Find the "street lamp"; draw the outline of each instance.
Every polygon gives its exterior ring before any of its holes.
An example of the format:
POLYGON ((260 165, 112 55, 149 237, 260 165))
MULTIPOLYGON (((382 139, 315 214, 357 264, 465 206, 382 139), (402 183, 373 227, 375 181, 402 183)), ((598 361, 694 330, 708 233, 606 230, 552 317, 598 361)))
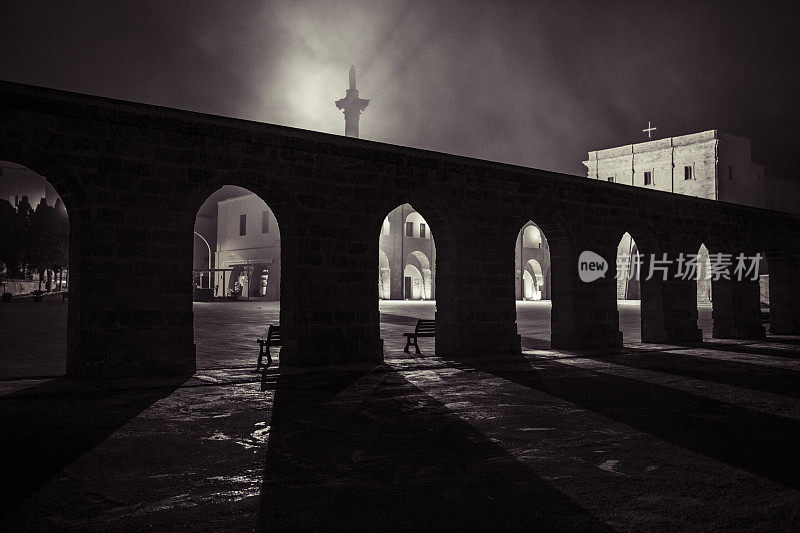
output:
MULTIPOLYGON (((208 283, 210 289, 210 277, 212 269, 212 258, 210 245, 206 239, 206 238, 196 231, 194 231, 194 234, 201 238, 206 245, 208 249, 209 254, 208 255, 208 277, 209 281, 208 283)), ((202 288, 202 283, 201 286, 202 288)))

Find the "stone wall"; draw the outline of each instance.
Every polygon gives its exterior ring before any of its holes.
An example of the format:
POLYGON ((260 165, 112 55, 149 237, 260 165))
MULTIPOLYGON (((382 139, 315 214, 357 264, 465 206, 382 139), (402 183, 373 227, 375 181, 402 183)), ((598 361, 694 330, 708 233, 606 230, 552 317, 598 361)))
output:
MULTIPOLYGON (((192 372, 195 368, 191 281, 194 217, 205 198, 225 184, 242 186, 269 201, 281 231, 281 292, 282 364, 304 366, 382 360, 376 280, 379 232, 387 212, 408 202, 426 219, 436 240, 437 354, 451 358, 521 351, 515 320, 515 243, 520 228, 532 218, 548 238, 551 261, 553 346, 574 348, 618 346, 622 341, 616 308, 616 285, 613 276, 585 284, 577 276, 577 258, 583 250, 593 250, 612 264, 621 235, 628 230, 644 252, 695 252, 701 242, 723 243, 731 252, 764 249, 779 263, 779 276, 770 275, 773 297, 779 285, 795 295, 800 217, 526 168, 247 121, 212 116, 0 82, 0 157, 26 166, 50 179, 70 212, 70 301, 68 327, 68 374, 103 377, 192 372)), ((642 287, 643 340, 678 342, 696 340, 696 287, 673 282, 656 282, 642 287)), ((737 313, 719 311, 720 335, 758 335, 750 310, 753 290, 726 286, 724 305, 737 307, 737 313)), ((800 330, 793 298, 784 298, 770 309, 783 331, 800 330)))

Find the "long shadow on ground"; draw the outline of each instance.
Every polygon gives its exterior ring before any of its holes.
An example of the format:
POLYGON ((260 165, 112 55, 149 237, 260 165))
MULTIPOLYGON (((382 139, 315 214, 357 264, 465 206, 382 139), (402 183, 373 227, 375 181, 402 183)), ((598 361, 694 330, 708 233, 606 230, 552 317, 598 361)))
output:
POLYGON ((629 349, 630 353, 621 355, 586 356, 585 357, 633 368, 726 384, 753 390, 758 390, 800 399, 800 372, 787 369, 742 362, 718 360, 692 355, 688 353, 664 351, 654 352, 629 349))
POLYGON ((385 366, 378 366, 366 373, 317 377, 310 381, 307 376, 280 375, 277 381, 259 521, 261 530, 513 530, 608 530, 606 526, 540 478, 473 427, 457 418, 446 407, 385 366))
POLYGON ((633 427, 679 446, 794 488, 800 488, 800 463, 795 459, 800 445, 800 422, 739 407, 704 397, 629 378, 595 372, 544 358, 518 356, 503 362, 464 361, 474 368, 557 397, 633 427))
POLYGON ((796 346, 800 346, 800 337, 794 336, 775 335, 768 333, 766 339, 760 342, 769 342, 781 344, 786 344, 796 346))
POLYGON ((158 400, 169 395, 189 378, 180 377, 150 381, 148 388, 119 390, 111 390, 108 384, 89 384, 70 381, 66 378, 57 378, 0 398, 0 426, 2 433, 0 440, 0 457, 2 461, 2 482, 0 486, 0 517, 4 516, 80 456, 102 442, 115 431, 158 400))
MULTIPOLYGON (((709 350, 759 355, 773 356, 785 358, 800 358, 800 350, 794 347, 785 349, 760 346, 754 346, 750 343, 702 342, 704 343, 696 345, 697 348, 709 350)), ((760 342, 795 345, 792 339, 776 339, 768 338, 760 342)))

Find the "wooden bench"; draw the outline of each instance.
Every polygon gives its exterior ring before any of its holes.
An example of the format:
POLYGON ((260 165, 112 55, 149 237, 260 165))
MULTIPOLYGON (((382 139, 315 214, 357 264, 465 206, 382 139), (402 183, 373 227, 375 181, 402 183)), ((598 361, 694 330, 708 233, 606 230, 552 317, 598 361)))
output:
POLYGON ((435 337, 435 320, 431 320, 419 319, 416 325, 414 333, 406 333, 402 334, 407 338, 407 343, 404 349, 404 352, 409 353, 409 346, 414 346, 417 354, 421 354, 418 344, 418 338, 423 337, 435 337))
POLYGON ((263 356, 266 352, 268 362, 265 368, 269 367, 272 363, 272 359, 270 351, 270 346, 282 346, 282 342, 280 334, 280 327, 276 325, 270 325, 268 331, 267 339, 257 339, 259 346, 259 353, 256 371, 259 371, 262 365, 263 356))

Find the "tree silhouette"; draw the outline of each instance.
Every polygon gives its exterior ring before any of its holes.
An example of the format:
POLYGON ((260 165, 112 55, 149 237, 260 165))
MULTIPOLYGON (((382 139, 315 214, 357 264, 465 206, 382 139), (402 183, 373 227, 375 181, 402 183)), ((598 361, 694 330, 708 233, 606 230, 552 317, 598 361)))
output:
POLYGON ((26 277, 28 270, 35 270, 39 272, 40 286, 47 270, 59 270, 68 267, 68 249, 69 233, 68 216, 61 200, 57 200, 54 206, 48 206, 44 197, 34 210, 26 197, 22 197, 16 210, 8 201, 0 200, 0 260, 6 267, 5 278, 26 277))
POLYGON ((44 197, 29 217, 28 222, 26 264, 39 272, 40 286, 47 270, 57 270, 67 266, 68 226, 65 212, 61 213, 54 206, 48 206, 44 197))
POLYGON ((22 238, 22 231, 17 211, 8 201, 0 199, 0 262, 5 265, 5 275, 9 278, 18 277, 20 274, 20 265, 23 253, 22 238))

